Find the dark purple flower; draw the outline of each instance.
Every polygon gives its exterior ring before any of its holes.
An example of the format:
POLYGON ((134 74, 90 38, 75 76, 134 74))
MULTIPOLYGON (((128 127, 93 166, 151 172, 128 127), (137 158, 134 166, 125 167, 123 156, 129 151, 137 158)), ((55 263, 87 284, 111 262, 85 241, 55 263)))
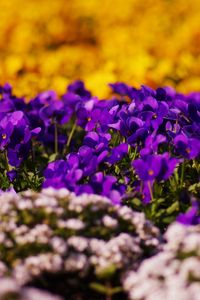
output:
POLYGON ((167 152, 160 155, 159 155, 161 160, 161 164, 160 171, 157 177, 157 180, 160 181, 169 179, 169 177, 173 174, 175 167, 179 164, 180 160, 175 158, 170 157, 169 153, 167 152))
POLYGON ((188 108, 188 112, 191 119, 195 122, 196 122, 200 123, 200 105, 199 105, 196 103, 189 103, 188 108))
POLYGON ((172 158, 169 155, 169 153, 165 153, 163 154, 153 155, 149 155, 142 158, 143 159, 138 159, 134 161, 133 162, 132 164, 136 171, 136 172, 141 180, 144 181, 152 180, 156 179, 160 181, 163 180, 167 180, 172 174, 175 168, 179 161, 178 159, 172 158))
POLYGON ((18 152, 12 149, 8 149, 7 154, 9 164, 14 167, 19 167, 22 161, 22 159, 23 158, 19 157, 18 152))
POLYGON ((200 140, 193 138, 189 138, 186 136, 182 134, 181 135, 177 135, 174 140, 174 143, 175 147, 180 154, 185 157, 189 159, 193 159, 199 156, 200 154, 200 140))
POLYGON ((70 92, 76 94, 85 99, 89 99, 91 97, 91 93, 87 90, 85 88, 83 81, 79 80, 76 81, 69 85, 67 89, 69 93, 70 92))
POLYGON ((121 160, 128 152, 128 145, 127 143, 123 143, 119 145, 118 146, 111 149, 111 153, 107 160, 110 164, 113 164, 121 160))
POLYGON ((110 198, 114 205, 122 203, 121 202, 122 193, 125 191, 125 188, 122 184, 121 186, 117 184, 117 181, 116 177, 109 175, 105 176, 102 172, 98 172, 91 177, 90 181, 90 185, 92 186, 94 193, 99 194, 106 197, 110 198))
POLYGON ((145 148, 144 148, 140 151, 140 155, 143 156, 155 153, 157 153, 159 145, 165 142, 166 142, 166 137, 164 135, 158 134, 159 135, 152 134, 147 137, 145 141, 145 148))
POLYGON ((13 131, 13 127, 12 123, 8 122, 7 125, 3 126, 0 123, 0 150, 4 150, 6 146, 7 146, 10 141, 10 137, 11 137, 13 131))
POLYGON ((167 117, 169 110, 168 104, 165 101, 157 102, 155 98, 149 97, 142 103, 141 102, 140 110, 141 112, 137 115, 146 123, 144 124, 148 127, 153 126, 151 127, 155 130, 157 130, 159 127, 163 122, 165 117, 167 117))
POLYGON ((113 92, 120 95, 121 96, 127 96, 131 99, 132 99, 137 91, 137 90, 130 86, 124 83, 120 82, 117 82, 113 84, 112 83, 108 85, 112 88, 112 90, 113 92))
POLYGON ((4 86, 0 87, 0 93, 2 94, 3 98, 6 98, 11 97, 12 93, 12 87, 9 83, 5 83, 4 86))
POLYGON ((10 182, 13 182, 17 176, 17 171, 15 170, 10 170, 12 171, 8 171, 6 174, 10 182))
POLYGON ((93 152, 93 153, 98 155, 101 154, 102 151, 107 150, 108 150, 109 142, 111 138, 111 135, 109 134, 97 133, 93 131, 87 133, 84 139, 83 144, 91 148, 93 152))
POLYGON ((200 224, 200 214, 199 205, 197 201, 193 201, 192 206, 186 213, 183 213, 179 214, 176 220, 181 223, 185 225, 195 225, 200 224))
POLYGON ((160 172, 161 168, 161 156, 155 155, 150 155, 140 159, 138 159, 134 160, 132 164, 137 174, 142 181, 150 181, 156 179, 156 178, 160 172))

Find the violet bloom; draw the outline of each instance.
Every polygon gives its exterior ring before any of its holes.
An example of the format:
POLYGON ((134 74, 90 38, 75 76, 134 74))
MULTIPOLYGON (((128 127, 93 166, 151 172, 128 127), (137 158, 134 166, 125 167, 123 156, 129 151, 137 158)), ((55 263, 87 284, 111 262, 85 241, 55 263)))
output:
POLYGON ((176 220, 181 223, 185 225, 195 225, 200 224, 200 214, 199 205, 197 201, 193 201, 192 206, 186 213, 183 213, 179 214, 176 220))
POLYGON ((8 124, 0 124, 0 150, 4 150, 6 146, 7 146, 10 141, 10 138, 13 132, 13 126, 11 122, 6 123, 8 124))
POLYGON ((167 121, 167 123, 165 125, 165 130, 167 131, 167 135, 168 135, 170 139, 173 138, 175 138, 178 133, 179 135, 179 133, 181 130, 181 128, 179 124, 173 120, 174 121, 167 121))
MULTIPOLYGON (((109 108, 109 107, 101 105, 99 102, 97 106, 96 104, 93 109, 90 111, 89 111, 86 125, 85 126, 85 130, 87 131, 94 130, 95 127, 97 131, 105 132, 107 131, 109 127, 108 124, 112 122, 113 122, 114 116, 114 115, 110 113, 109 108)), ((107 106, 109 103, 110 101, 107 101, 108 103, 107 106)), ((103 101, 104 100, 100 101, 103 102, 103 101)))
POLYGON ((66 172, 68 167, 67 168, 67 164, 65 160, 59 160, 49 163, 45 171, 44 170, 44 174, 45 178, 49 179, 49 178, 61 176, 66 172))
POLYGON ((159 155, 148 155, 141 159, 137 159, 133 161, 132 165, 136 171, 137 174, 142 181, 150 181, 156 179, 156 178, 159 174, 161 169, 161 156, 159 155))
POLYGON ((151 154, 156 154, 158 150, 159 145, 165 142, 166 142, 166 137, 164 135, 158 134, 159 135, 152 134, 147 137, 145 141, 145 148, 144 148, 140 151, 140 155, 143 156, 151 154))
POLYGON ((84 84, 83 81, 79 80, 75 81, 71 84, 68 86, 67 91, 78 95, 84 99, 88 100, 89 98, 90 100, 91 94, 87 89, 86 89, 84 84))
POLYGON ((174 158, 170 158, 169 153, 166 153, 157 155, 154 154, 145 156, 140 159, 135 160, 132 162, 132 166, 133 166, 142 183, 142 194, 144 198, 144 203, 148 203, 152 197, 151 193, 153 193, 153 184, 155 180, 162 181, 162 180, 166 180, 172 175, 175 168, 179 161, 180 160, 178 160, 174 158))
POLYGON ((0 95, 1 93, 4 99, 6 98, 10 98, 12 95, 12 87, 9 83, 5 83, 4 86, 0 86, 0 95))
POLYGON ((5 116, 6 113, 13 112, 15 110, 15 106, 12 100, 10 99, 1 99, 0 111, 0 115, 1 119, 5 116))
POLYGON ((111 153, 107 160, 110 164, 113 164, 119 161, 125 157, 125 156, 128 152, 128 145, 127 143, 123 143, 121 144, 116 147, 112 148, 111 153))
POLYGON ((125 106, 119 111, 118 116, 118 121, 117 119, 115 123, 110 123, 108 126, 113 129, 120 131, 121 135, 127 138, 127 140, 130 145, 134 145, 136 142, 143 141, 146 137, 148 133, 146 126, 146 125, 140 118, 133 116, 131 111, 129 111, 128 107, 125 106))
POLYGON ((56 121, 57 123, 64 124, 68 122, 71 116, 67 114, 67 110, 66 110, 63 102, 58 100, 54 100, 48 103, 50 104, 47 106, 43 106, 39 111, 39 116, 46 126, 50 125, 51 124, 56 121))
POLYGON ((111 134, 107 133, 98 133, 91 131, 85 136, 84 140, 84 144, 90 146, 94 148, 98 151, 109 148, 108 147, 109 142, 111 139, 111 134))
POLYGON ((25 136, 25 129, 26 131, 28 125, 27 121, 24 117, 24 116, 23 112, 19 111, 17 111, 12 113, 8 113, 0 122, 0 149, 2 150, 9 145, 9 146, 13 148, 18 144, 23 141, 25 137, 27 141, 27 136, 25 136))
POLYGON ((169 153, 167 152, 160 155, 159 155, 161 160, 160 171, 157 177, 157 180, 160 181, 169 179, 169 177, 173 174, 174 170, 178 164, 179 164, 180 160, 175 158, 170 157, 169 153))
POLYGON ((77 185, 75 193, 79 194, 86 193, 92 193, 97 194, 108 197, 112 202, 113 204, 118 205, 121 203, 122 194, 125 192, 125 186, 117 184, 117 180, 116 177, 109 175, 105 175, 101 172, 97 172, 91 177, 88 183, 81 185, 77 185))
POLYGON ((189 103, 188 108, 189 117, 190 117, 192 121, 199 123, 200 123, 200 100, 198 104, 198 102, 195 103, 194 101, 191 103, 189 103))
POLYGON ((17 171, 15 170, 10 170, 12 171, 8 171, 6 174, 10 182, 13 182, 17 176, 17 171))
POLYGON ((78 153, 79 157, 80 163, 81 168, 83 171, 84 176, 89 176, 96 172, 98 165, 98 156, 94 154, 93 149, 87 146, 81 146, 79 149, 78 153))
POLYGON ((98 99, 95 97, 93 97, 86 101, 81 100, 77 106, 76 104, 75 110, 75 114, 77 122, 77 126, 78 125, 83 128, 87 131, 93 130, 96 126, 98 122, 98 119, 101 114, 101 110, 100 112, 96 107, 98 102, 98 99))
POLYGON ((145 101, 141 103, 140 108, 141 111, 138 116, 147 124, 145 125, 149 127, 151 126, 154 130, 158 130, 158 129, 163 122, 164 118, 167 117, 169 111, 169 107, 167 103, 163 101, 161 102, 156 101, 156 99, 152 97, 148 97, 148 98, 144 100, 145 101))
POLYGON ((9 164, 13 166, 18 167, 24 159, 28 157, 31 145, 30 141, 33 136, 38 136, 36 135, 40 132, 40 128, 36 128, 31 131, 28 120, 22 111, 17 111, 7 114, 0 122, 0 147, 3 151, 6 148, 8 155, 9 164))
POLYGON ((48 164, 47 168, 44 172, 45 182, 44 180, 43 187, 45 188, 50 186, 58 189, 64 187, 68 188, 70 191, 74 191, 75 188, 78 181, 82 178, 83 172, 82 170, 78 168, 78 164, 77 160, 73 157, 72 156, 68 158, 69 162, 64 160, 58 160, 48 164), (72 161, 76 162, 75 166, 72 168, 72 161))
POLYGON ((193 138, 189 138, 186 136, 182 134, 183 135, 177 135, 174 140, 174 143, 175 147, 180 154, 185 157, 189 159, 193 159, 199 156, 200 154, 200 140, 193 138))
POLYGON ((135 169, 137 174, 142 181, 145 181, 152 180, 156 179, 160 181, 162 180, 166 180, 172 175, 174 170, 176 166, 179 162, 179 160, 175 158, 171 158, 168 153, 163 153, 165 154, 160 154, 156 155, 154 154, 146 156, 140 159, 134 160, 132 164, 135 169))
POLYGON ((127 96, 131 99, 132 99, 137 91, 136 89, 124 83, 120 82, 117 82, 113 84, 112 83, 108 85, 111 87, 113 92, 120 95, 121 96, 127 96))

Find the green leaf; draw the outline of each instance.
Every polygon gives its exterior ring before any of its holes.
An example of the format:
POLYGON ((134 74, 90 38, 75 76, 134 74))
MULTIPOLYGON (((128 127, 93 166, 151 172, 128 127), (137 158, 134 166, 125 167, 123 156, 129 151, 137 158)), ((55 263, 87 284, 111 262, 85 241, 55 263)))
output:
POLYGON ((200 187, 200 182, 194 184, 190 186, 189 185, 188 191, 193 192, 197 192, 197 191, 200 187))
POLYGON ((115 168, 115 172, 118 176, 120 173, 120 169, 118 165, 116 165, 115 168))
POLYGON ((113 288, 112 289, 112 295, 119 293, 123 291, 123 288, 121 287, 115 287, 113 288))
POLYGON ((111 278, 114 274, 116 271, 116 266, 114 265, 110 265, 110 266, 104 269, 99 271, 97 270, 96 274, 98 278, 104 279, 109 278, 111 278))
POLYGON ((131 203, 135 206, 140 207, 141 205, 141 200, 137 198, 133 198, 131 201, 131 203))
POLYGON ((155 201, 158 201, 156 202, 160 204, 161 203, 165 202, 167 200, 163 198, 160 198, 155 201))
POLYGON ((169 224, 173 222, 174 220, 174 216, 169 216, 162 219, 162 220, 164 224, 169 224))
POLYGON ((102 294, 107 294, 107 287, 104 285, 99 283, 93 282, 90 284, 90 288, 102 294))
POLYGON ((171 214, 178 210, 179 206, 179 204, 177 200, 176 202, 174 202, 171 206, 167 208, 167 211, 166 209, 167 214, 171 214))
POLYGON ((49 160, 49 162, 51 162, 55 161, 57 157, 57 153, 52 153, 54 154, 50 155, 49 160))

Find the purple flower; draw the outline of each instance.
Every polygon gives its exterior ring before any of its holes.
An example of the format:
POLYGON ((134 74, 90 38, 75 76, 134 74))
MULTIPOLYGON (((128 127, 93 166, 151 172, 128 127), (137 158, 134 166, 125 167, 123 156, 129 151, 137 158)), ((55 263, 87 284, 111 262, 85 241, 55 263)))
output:
POLYGON ((199 205, 197 201, 193 201, 192 206, 186 213, 183 213, 179 214, 176 220, 181 223, 185 225, 195 225, 200 224, 200 214, 199 205))
POLYGON ((1 125, 0 123, 0 150, 4 150, 6 146, 7 146, 10 141, 10 138, 12 134, 13 130, 13 126, 11 122, 8 122, 7 125, 1 125))
MULTIPOLYGON (((97 134, 96 132, 92 131, 88 133, 87 133, 85 137, 83 142, 84 146, 79 148, 80 155, 83 156, 81 153, 82 153, 83 149, 84 149, 88 152, 87 156, 89 157, 89 161, 91 159, 92 155, 96 157, 97 159, 97 161, 96 161, 98 164, 104 161, 106 158, 109 152, 108 150, 109 148, 109 140, 111 139, 111 135, 109 134, 97 134)), ((89 164, 92 162, 87 161, 87 165, 89 162, 89 164)))
POLYGON ((112 148, 111 153, 107 160, 110 164, 113 164, 121 160, 128 152, 128 145, 127 143, 123 143, 121 144, 116 147, 112 148))
POLYGON ((17 176, 17 171, 15 170, 10 170, 12 171, 8 171, 6 174, 10 182, 13 182, 17 176))
POLYGON ((82 178, 83 172, 79 167, 78 160, 73 154, 68 156, 68 161, 62 160, 58 160, 49 164, 44 172, 45 180, 43 184, 43 187, 47 187, 51 186, 55 188, 60 188, 65 187, 72 191, 74 191, 75 188, 78 181, 82 178), (75 162, 75 166, 71 167, 73 162, 75 162))
POLYGON ((155 155, 154 154, 146 156, 141 159, 138 159, 134 160, 132 164, 136 171, 136 172, 142 181, 152 180, 156 179, 160 181, 162 180, 166 180, 172 175, 174 170, 176 166, 179 162, 179 160, 175 158, 171 158, 167 152, 166 153, 155 155))
POLYGON ((169 110, 168 104, 167 103, 163 101, 161 102, 157 102, 154 98, 150 97, 148 97, 141 105, 141 113, 139 113, 139 117, 146 123, 146 126, 153 126, 151 127, 155 130, 159 130, 158 129, 163 122, 165 117, 167 117, 169 110))
POLYGON ((160 171, 157 177, 157 180, 160 181, 169 179, 169 177, 173 174, 175 167, 179 164, 180 160, 175 158, 171 158, 169 154, 169 153, 166 152, 161 155, 159 155, 161 160, 160 171))
POLYGON ((149 181, 156 179, 156 178, 159 174, 161 169, 161 156, 159 155, 149 155, 141 159, 137 159, 133 161, 132 165, 136 171, 137 174, 142 181, 149 181))
POLYGON ((132 87, 127 85, 127 84, 121 82, 117 82, 113 84, 109 84, 109 85, 112 89, 113 92, 120 95, 121 96, 127 96, 132 99, 135 94, 137 90, 132 87))
POLYGON ((132 162, 132 166, 133 166, 137 174, 142 182, 142 191, 143 199, 144 203, 148 203, 152 197, 151 193, 153 192, 153 184, 155 180, 159 181, 166 180, 172 175, 175 168, 179 161, 178 159, 174 158, 170 158, 169 153, 165 153, 163 154, 156 155, 154 154, 145 156, 140 159, 135 160, 132 162))
POLYGON ((140 151, 140 155, 143 156, 155 153, 157 153, 157 152, 159 145, 165 142, 166 142, 166 137, 164 135, 158 134, 159 135, 152 134, 147 137, 145 141, 145 148, 144 148, 140 151))
POLYGON ((123 194, 125 190, 125 186, 117 184, 117 180, 116 177, 109 175, 105 176, 102 172, 97 172, 90 178, 89 183, 81 185, 76 187, 76 192, 77 194, 88 193, 92 193, 97 194, 108 197, 112 202, 113 204, 118 205, 121 203, 122 194, 123 194))
POLYGON ((199 156, 200 154, 200 140, 193 138, 189 138, 186 136, 182 134, 181 135, 177 135, 174 140, 174 143, 175 147, 180 154, 185 157, 189 159, 193 159, 199 156))
POLYGON ((80 96, 81 97, 85 99, 89 99, 91 97, 91 93, 87 90, 85 88, 83 81, 79 80, 78 80, 74 82, 68 86, 68 89, 67 87, 68 92, 73 93, 80 96))

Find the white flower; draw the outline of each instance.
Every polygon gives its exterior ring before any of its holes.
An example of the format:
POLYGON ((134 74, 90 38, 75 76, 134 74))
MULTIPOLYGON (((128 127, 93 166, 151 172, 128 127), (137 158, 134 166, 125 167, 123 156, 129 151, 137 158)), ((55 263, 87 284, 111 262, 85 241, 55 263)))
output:
POLYGON ((102 220, 104 226, 105 226, 112 229, 112 228, 116 228, 118 226, 118 222, 117 220, 113 218, 108 215, 105 215, 102 220))

